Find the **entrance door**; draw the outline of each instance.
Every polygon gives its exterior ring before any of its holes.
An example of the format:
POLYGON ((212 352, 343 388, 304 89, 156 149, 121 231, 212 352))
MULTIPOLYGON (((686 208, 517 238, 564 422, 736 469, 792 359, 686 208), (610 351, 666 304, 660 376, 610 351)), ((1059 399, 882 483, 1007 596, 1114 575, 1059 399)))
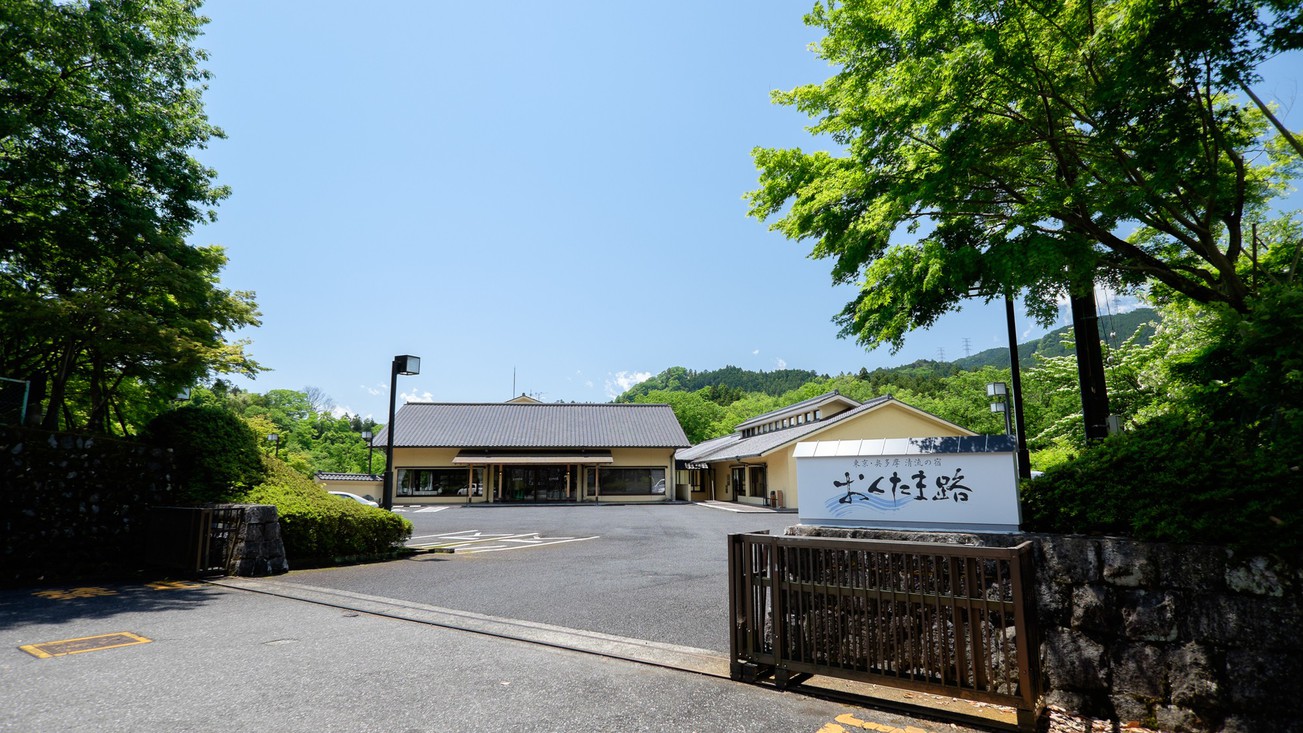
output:
POLYGON ((538 466, 511 466, 503 469, 503 502, 538 503, 566 501, 566 466, 540 465, 538 466))
POLYGON ((730 483, 732 492, 731 501, 737 501, 739 497, 745 495, 746 479, 746 467, 736 467, 731 469, 731 478, 730 483))

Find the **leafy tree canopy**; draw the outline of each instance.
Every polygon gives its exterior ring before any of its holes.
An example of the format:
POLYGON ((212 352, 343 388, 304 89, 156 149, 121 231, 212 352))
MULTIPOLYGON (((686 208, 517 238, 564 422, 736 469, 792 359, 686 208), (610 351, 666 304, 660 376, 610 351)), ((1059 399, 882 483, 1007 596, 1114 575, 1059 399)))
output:
POLYGON ((1048 322, 1062 293, 1087 291, 1098 278, 1119 286, 1157 285, 1201 303, 1223 303, 1240 312, 1248 310, 1252 284, 1245 278, 1249 230, 1303 159, 1303 151, 1266 108, 1235 102, 1258 79, 1255 70, 1269 53, 1299 47, 1299 5, 1281 0, 1108 0, 1091 2, 869 0, 855 3, 819 3, 805 20, 827 33, 815 50, 838 70, 828 81, 773 95, 817 119, 811 130, 839 146, 838 153, 756 149, 761 188, 749 194, 752 213, 792 239, 813 240, 812 257, 831 259, 834 281, 859 284, 859 293, 837 318, 844 332, 867 346, 901 346, 905 332, 929 325, 975 291, 990 297, 1025 291, 1030 308, 1048 322))
POLYGON ((224 334, 259 322, 252 294, 221 289, 217 276, 227 261, 220 247, 191 247, 185 240, 228 192, 192 154, 222 133, 205 116, 201 99, 206 72, 199 68, 205 54, 191 45, 204 23, 193 0, 14 0, 0 4, 0 307, 7 316, 0 325, 0 375, 30 379, 45 396, 44 427, 133 433, 181 389, 214 372, 256 373, 261 368, 244 353, 244 341, 228 342, 224 334))

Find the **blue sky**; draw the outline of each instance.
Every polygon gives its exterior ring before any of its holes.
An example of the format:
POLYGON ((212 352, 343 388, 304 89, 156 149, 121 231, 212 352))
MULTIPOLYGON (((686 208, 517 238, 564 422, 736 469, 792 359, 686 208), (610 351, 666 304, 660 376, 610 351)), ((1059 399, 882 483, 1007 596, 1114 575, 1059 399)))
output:
MULTIPOLYGON (((730 364, 751 369, 799 368, 834 374, 1007 345, 1002 307, 976 304, 909 338, 901 353, 871 352, 838 337, 831 319, 854 293, 830 286, 829 264, 808 259, 809 246, 789 241, 747 216, 743 195, 758 183, 750 152, 754 146, 819 148, 802 114, 769 103, 769 91, 823 80, 833 72, 806 48, 818 36, 801 22, 809 2, 501 2, 492 6, 442 2, 358 3, 226 0, 205 6, 209 117, 229 135, 198 154, 234 192, 191 241, 227 247, 224 288, 255 291, 264 325, 241 333, 255 359, 273 370, 238 386, 256 391, 318 387, 349 412, 385 419, 390 357, 408 352, 423 357, 421 375, 399 378, 400 400, 505 401, 524 391, 546 400, 605 401, 638 379, 676 365, 705 371, 730 364)), ((1259 92, 1282 100, 1297 130, 1298 68, 1280 65, 1259 92)), ((1043 333, 1026 318, 1018 325, 1026 338, 1043 333)))

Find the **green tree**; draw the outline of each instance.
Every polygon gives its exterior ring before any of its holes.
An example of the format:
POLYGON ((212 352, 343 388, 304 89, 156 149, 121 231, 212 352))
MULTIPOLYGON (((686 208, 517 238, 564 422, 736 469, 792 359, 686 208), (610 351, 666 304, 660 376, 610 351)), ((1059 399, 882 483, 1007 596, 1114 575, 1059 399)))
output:
POLYGON ((204 53, 191 45, 205 21, 192 0, 13 0, 0 5, 0 308, 7 316, 0 325, 0 374, 31 378, 45 395, 44 427, 132 432, 180 390, 213 373, 233 372, 251 375, 261 368, 244 353, 244 341, 227 342, 226 333, 259 323, 252 294, 221 289, 217 276, 227 261, 220 247, 192 247, 185 240, 228 192, 192 154, 222 132, 208 122, 202 106, 204 53))
POLYGON ((710 399, 708 388, 690 392, 667 390, 655 390, 638 396, 633 401, 637 403, 669 404, 690 442, 694 444, 719 436, 714 430, 714 425, 724 412, 724 408, 710 399))
POLYGON ((976 291, 991 297, 1025 291, 1030 308, 1045 321, 1054 315, 1059 294, 1087 292, 1097 278, 1120 286, 1157 284, 1200 303, 1223 303, 1240 312, 1248 311, 1252 284, 1244 278, 1248 229, 1303 159, 1266 134, 1264 108, 1236 104, 1232 95, 1258 81, 1255 70, 1269 51, 1297 47, 1298 4, 1258 0, 1103 0, 1091 3, 873 0, 855 3, 820 3, 805 20, 827 32, 816 51, 838 69, 828 81, 773 95, 818 119, 812 130, 839 145, 839 153, 756 149, 761 188, 749 194, 752 213, 794 240, 814 240, 812 256, 831 259, 834 281, 859 284, 859 293, 837 317, 844 333, 867 345, 901 347, 906 331, 931 324, 976 291))

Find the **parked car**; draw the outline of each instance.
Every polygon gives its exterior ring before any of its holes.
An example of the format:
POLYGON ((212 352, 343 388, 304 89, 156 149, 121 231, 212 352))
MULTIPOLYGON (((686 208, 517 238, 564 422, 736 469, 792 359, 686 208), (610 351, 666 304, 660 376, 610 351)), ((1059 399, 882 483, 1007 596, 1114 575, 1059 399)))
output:
POLYGON ((342 498, 351 500, 370 507, 378 507, 379 505, 375 502, 358 495, 352 493, 340 491, 331 491, 328 493, 342 498))

